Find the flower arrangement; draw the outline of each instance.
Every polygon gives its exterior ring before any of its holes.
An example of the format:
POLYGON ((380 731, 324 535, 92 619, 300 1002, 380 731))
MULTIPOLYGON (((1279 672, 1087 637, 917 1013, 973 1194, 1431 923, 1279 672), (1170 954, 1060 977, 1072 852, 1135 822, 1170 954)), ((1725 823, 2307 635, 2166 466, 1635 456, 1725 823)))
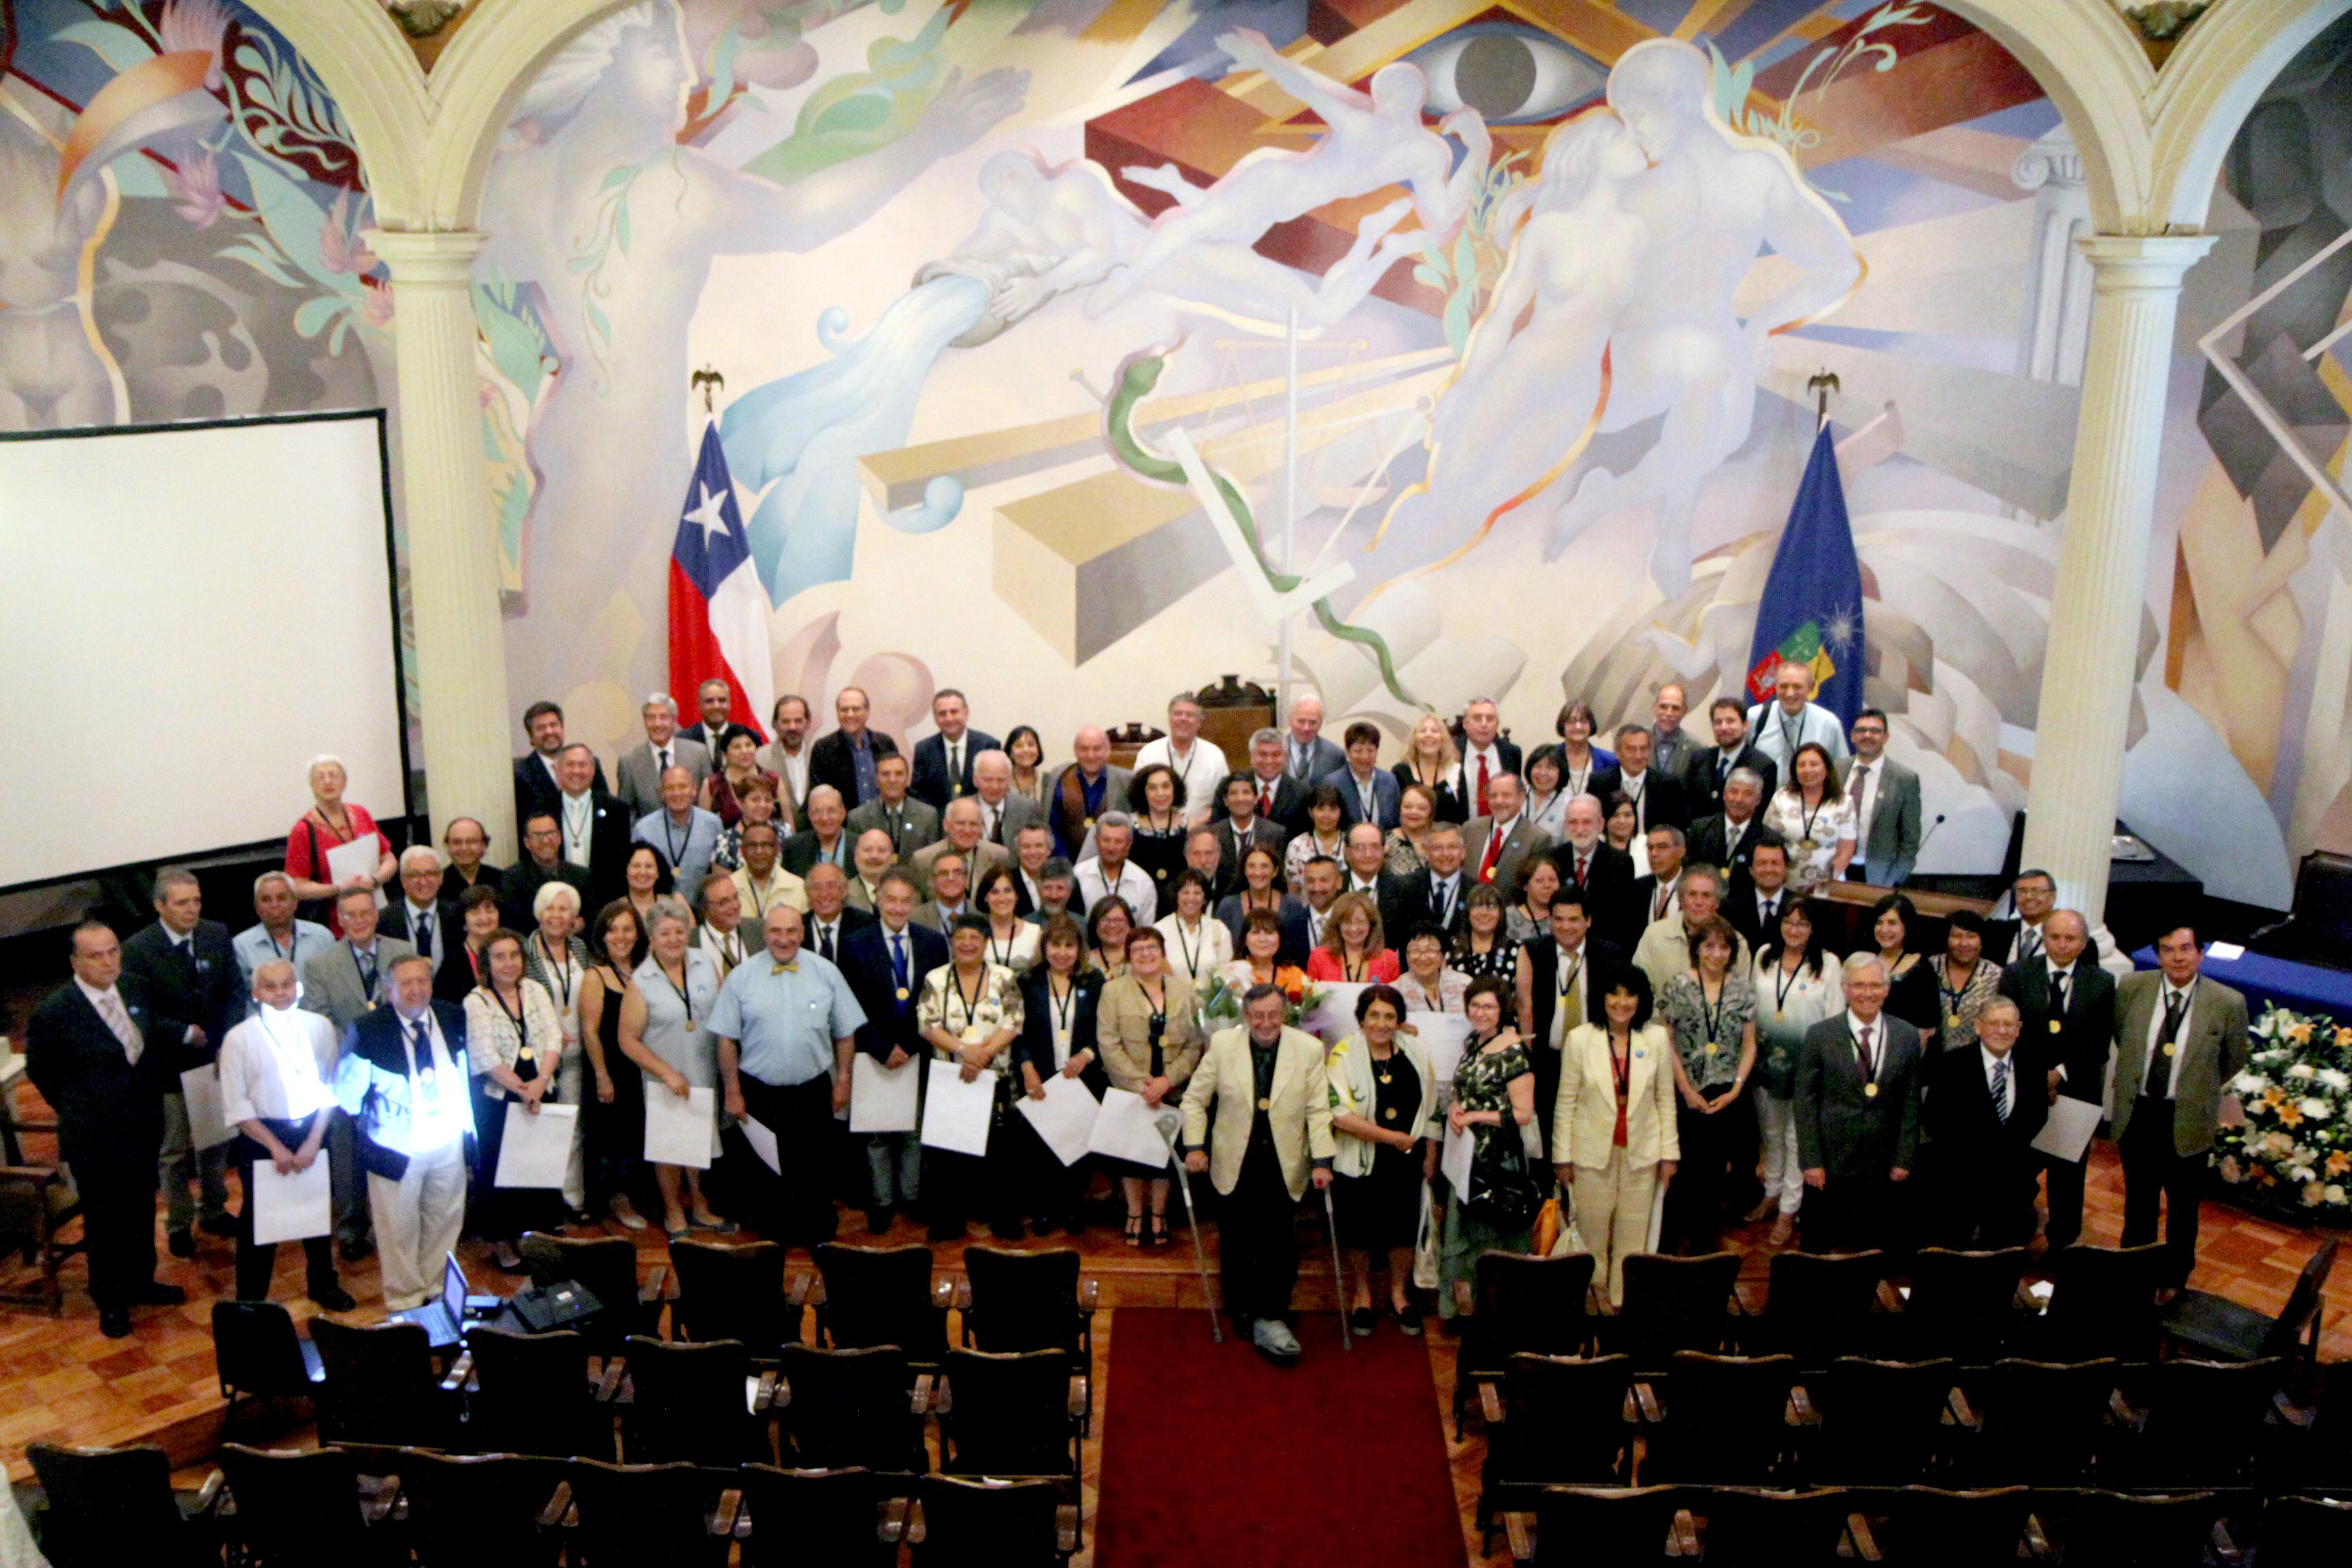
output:
MULTIPOLYGON (((1246 988, 1236 986, 1222 973, 1211 978, 1195 991, 1197 1018, 1203 1034, 1242 1024, 1242 1003, 1246 988)), ((1286 1024, 1300 1027, 1302 1019, 1313 1013, 1328 996, 1328 988, 1311 985, 1301 969, 1284 964, 1276 970, 1275 984, 1284 991, 1286 999, 1286 1024)))
POLYGON ((2254 1203, 2288 1211, 2297 1217, 2352 1221, 2352 1026, 2338 1026, 2333 1019, 2273 1005, 2251 1027, 2256 1042, 2246 1068, 2227 1086, 2243 1106, 2244 1121, 2220 1129, 2216 1148, 2220 1177, 2254 1203))

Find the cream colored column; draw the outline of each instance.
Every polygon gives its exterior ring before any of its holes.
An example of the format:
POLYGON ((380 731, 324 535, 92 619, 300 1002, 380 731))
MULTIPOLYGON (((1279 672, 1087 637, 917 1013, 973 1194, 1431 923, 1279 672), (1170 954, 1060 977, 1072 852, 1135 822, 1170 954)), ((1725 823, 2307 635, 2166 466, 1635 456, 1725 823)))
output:
POLYGON ((378 232, 369 241, 389 265, 393 279, 394 339, 400 401, 398 433, 427 794, 436 839, 456 816, 478 818, 490 834, 494 863, 516 858, 503 638, 488 491, 482 460, 470 266, 485 240, 479 232, 378 232))
POLYGON ((2080 242, 2093 267, 2095 292, 2063 536, 2052 602, 2022 864, 2048 868, 2057 882, 2060 905, 2082 910, 2095 927, 2102 920, 2146 587, 2156 478, 2179 293, 2184 274, 2213 244, 2213 236, 2093 237, 2080 242))

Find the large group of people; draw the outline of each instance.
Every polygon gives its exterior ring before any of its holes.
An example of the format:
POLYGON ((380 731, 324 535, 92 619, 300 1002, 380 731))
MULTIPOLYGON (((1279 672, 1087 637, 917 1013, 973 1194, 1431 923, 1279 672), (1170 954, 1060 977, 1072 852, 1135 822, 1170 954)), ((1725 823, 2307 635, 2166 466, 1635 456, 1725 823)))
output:
POLYGON ((1527 1247, 1549 1195, 1613 1296, 1630 1252, 1713 1249, 1726 1221, 1771 1222, 1771 1241, 1834 1250, 1920 1239, 2001 1245, 2032 1236, 2043 1173, 2052 1246, 2080 1234, 2084 1166, 2034 1147, 2056 1101, 2103 1100, 2124 1149, 2127 1243, 2166 1228, 2178 1278, 2194 1262, 2197 1176, 2247 1043, 2243 999, 2200 974, 2195 931, 2165 934, 2159 973, 2116 980, 2045 873, 2021 875, 2011 961, 1995 963, 1987 921, 1960 912, 1931 954, 1911 900, 1888 891, 1856 952, 1825 951, 1817 894, 1832 880, 1901 882, 1921 847, 1918 777, 1885 753, 1886 717, 1866 708, 1849 728, 1812 700, 1811 669, 1786 665, 1769 701, 1714 700, 1704 738, 1685 731, 1685 693, 1663 688, 1651 718, 1605 733, 1582 702, 1563 706, 1552 742, 1524 754, 1487 700, 1392 738, 1359 721, 1332 742, 1311 694, 1228 763, 1187 693, 1128 768, 1092 726, 1055 770, 1028 725, 998 741, 946 689, 911 754, 869 726, 866 694, 845 689, 822 735, 803 697, 780 699, 765 736, 734 719, 723 681, 698 689, 692 728, 656 693, 612 786, 553 702, 532 704, 512 779, 520 843, 508 866, 473 817, 399 853, 322 756, 279 868, 253 884, 254 924, 231 934, 183 869, 155 878, 155 921, 125 942, 95 918, 72 932, 72 976, 32 1016, 30 1075, 57 1111, 88 1216, 91 1285, 107 1334, 130 1332, 131 1307, 179 1298, 154 1276, 152 1204, 160 1182, 170 1251, 191 1257, 202 1234, 235 1241, 239 1294, 266 1293, 276 1248, 254 1240, 253 1173, 331 1163, 332 1235, 304 1242, 310 1298, 348 1309, 334 1261, 378 1255, 387 1308, 419 1305, 467 1226, 512 1269, 523 1231, 564 1223, 760 1235, 807 1246, 834 1236, 844 1203, 879 1235, 908 1213, 937 1240, 1080 1228, 1090 1187, 1114 1194, 1127 1247, 1169 1246, 1173 1182, 1198 1173, 1221 1226, 1225 1308, 1263 1352, 1290 1359, 1295 1206, 1310 1187, 1330 1189, 1352 1330, 1369 1333, 1382 1309, 1417 1333, 1416 1248, 1434 1258, 1441 1315, 1464 1313, 1479 1254, 1527 1247), (1060 1077, 1138 1096, 1165 1124, 1170 1160, 1058 1159, 1014 1107, 1060 1077), (851 1131, 854 1087, 914 1062, 993 1092, 984 1154, 926 1147, 916 1131, 851 1131), (560 1186, 498 1185, 507 1118, 562 1107, 573 1131, 560 1186), (648 1110, 707 1106, 709 1145, 692 1130, 668 1164, 645 1159, 648 1110), (215 1071, 230 1142, 197 1151, 181 1074, 215 1071), (1354 986, 1356 1027, 1325 1042, 1297 1027, 1303 1002, 1329 985, 1354 986), (248 1183, 242 1214, 229 1216, 229 1165, 248 1183))

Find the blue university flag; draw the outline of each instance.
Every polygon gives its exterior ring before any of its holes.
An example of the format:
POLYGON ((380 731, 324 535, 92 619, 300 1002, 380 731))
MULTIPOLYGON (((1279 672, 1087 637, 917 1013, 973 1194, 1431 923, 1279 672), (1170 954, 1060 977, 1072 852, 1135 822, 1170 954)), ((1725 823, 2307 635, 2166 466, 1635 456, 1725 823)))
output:
POLYGON ((1785 661, 1811 665, 1818 686, 1817 701, 1838 716, 1842 728, 1850 727, 1863 704, 1864 624, 1862 582, 1829 425, 1820 429, 1759 600, 1747 685, 1752 701, 1771 700, 1777 667, 1785 661))

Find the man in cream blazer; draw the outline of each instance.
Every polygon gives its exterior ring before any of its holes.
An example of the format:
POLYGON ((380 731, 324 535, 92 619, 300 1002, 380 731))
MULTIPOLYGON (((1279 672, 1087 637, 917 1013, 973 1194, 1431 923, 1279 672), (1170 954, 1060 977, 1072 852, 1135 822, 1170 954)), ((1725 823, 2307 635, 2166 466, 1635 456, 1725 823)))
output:
POLYGON ((1609 1028, 1586 1022, 1570 1028, 1562 1040, 1560 1075, 1552 1123, 1552 1148, 1557 1176, 1571 1195, 1573 1222, 1613 1305, 1622 1301, 1622 1262, 1627 1254, 1649 1249, 1649 1225, 1656 1186, 1671 1179, 1679 1158, 1672 1038, 1664 1025, 1650 1021, 1647 998, 1629 1002, 1622 984, 1612 984, 1603 1006, 1630 1013, 1624 1096, 1626 1139, 1623 1148, 1614 1143, 1619 1103, 1615 1058, 1609 1028))
POLYGON ((1298 1265, 1295 1212, 1310 1179, 1319 1192, 1330 1184, 1335 1152, 1323 1047, 1314 1037, 1285 1025, 1286 1000, 1272 984, 1253 987, 1244 1000, 1244 1025, 1214 1034, 1183 1096, 1182 1115, 1186 1170, 1209 1174, 1217 1193, 1224 1304, 1238 1331, 1277 1365, 1296 1363, 1302 1348, 1286 1321, 1298 1265))

